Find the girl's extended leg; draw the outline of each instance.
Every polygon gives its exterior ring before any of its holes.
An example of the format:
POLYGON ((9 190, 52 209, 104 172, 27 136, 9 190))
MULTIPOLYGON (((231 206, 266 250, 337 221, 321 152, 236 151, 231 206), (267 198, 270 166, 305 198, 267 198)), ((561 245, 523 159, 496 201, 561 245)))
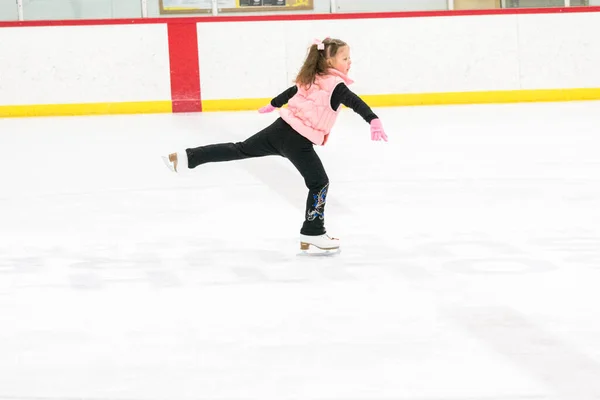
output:
POLYGON ((272 140, 276 134, 279 127, 275 122, 261 131, 241 142, 232 142, 207 145, 194 148, 190 148, 186 149, 188 164, 188 168, 194 168, 202 164, 213 162, 220 162, 244 159, 246 158, 267 156, 280 154, 272 140))

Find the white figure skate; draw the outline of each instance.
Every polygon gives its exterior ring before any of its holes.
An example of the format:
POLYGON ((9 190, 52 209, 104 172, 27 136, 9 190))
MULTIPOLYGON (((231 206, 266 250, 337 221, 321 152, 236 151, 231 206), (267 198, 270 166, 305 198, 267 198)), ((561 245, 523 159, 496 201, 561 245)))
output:
POLYGON ((332 254, 336 254, 340 252, 340 240, 336 238, 333 238, 326 234, 316 236, 300 235, 301 242, 300 243, 300 248, 303 254, 323 254, 327 255, 332 254))
POLYGON ((187 166, 188 163, 187 154, 184 150, 183 152, 179 152, 171 153, 167 156, 161 156, 164 163, 171 171, 179 174, 187 172, 189 169, 187 166))

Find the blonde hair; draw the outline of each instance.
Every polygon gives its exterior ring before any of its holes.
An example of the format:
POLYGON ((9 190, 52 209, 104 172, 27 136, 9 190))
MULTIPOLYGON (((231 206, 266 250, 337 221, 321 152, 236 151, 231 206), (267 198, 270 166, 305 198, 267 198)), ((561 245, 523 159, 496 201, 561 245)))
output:
POLYGON ((339 49, 348 45, 344 41, 337 39, 327 38, 322 41, 324 46, 324 50, 319 50, 317 43, 310 46, 307 56, 295 80, 296 84, 306 87, 310 87, 314 82, 317 75, 325 74, 327 70, 330 66, 328 64, 328 59, 336 56, 339 49))

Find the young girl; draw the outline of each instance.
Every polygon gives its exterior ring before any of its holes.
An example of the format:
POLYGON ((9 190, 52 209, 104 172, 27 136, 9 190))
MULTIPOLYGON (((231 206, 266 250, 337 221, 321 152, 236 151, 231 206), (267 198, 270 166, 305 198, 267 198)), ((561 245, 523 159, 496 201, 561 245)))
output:
POLYGON ((348 76, 351 63, 349 46, 342 40, 327 38, 323 41, 315 40, 311 46, 304 63, 296 78, 295 85, 273 98, 269 104, 259 109, 259 113, 267 113, 279 108, 280 117, 269 126, 242 142, 212 144, 170 154, 162 159, 171 170, 177 172, 185 168, 192 169, 202 164, 213 162, 219 162, 274 155, 278 155, 290 160, 303 177, 309 191, 305 209, 305 217, 300 233, 300 248, 307 251, 311 245, 324 250, 337 249, 340 245, 339 239, 328 236, 324 224, 324 212, 329 186, 329 180, 320 159, 314 149, 314 145, 325 145, 342 104, 350 108, 370 124, 371 140, 388 140, 380 121, 367 104, 349 89, 347 85, 354 83, 348 76), (288 108, 280 108, 286 104, 288 108))

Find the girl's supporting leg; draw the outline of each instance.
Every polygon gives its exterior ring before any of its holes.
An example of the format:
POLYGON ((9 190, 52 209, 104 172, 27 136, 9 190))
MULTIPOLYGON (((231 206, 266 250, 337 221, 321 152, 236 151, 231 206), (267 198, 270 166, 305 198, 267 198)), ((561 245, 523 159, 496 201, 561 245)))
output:
POLYGON ((313 236, 326 234, 326 230, 324 224, 324 214, 329 185, 329 180, 322 163, 318 155, 314 149, 314 145, 307 139, 293 131, 293 134, 287 142, 282 150, 282 155, 290 160, 304 178, 306 186, 309 190, 305 210, 305 219, 300 232, 303 235, 313 236))

